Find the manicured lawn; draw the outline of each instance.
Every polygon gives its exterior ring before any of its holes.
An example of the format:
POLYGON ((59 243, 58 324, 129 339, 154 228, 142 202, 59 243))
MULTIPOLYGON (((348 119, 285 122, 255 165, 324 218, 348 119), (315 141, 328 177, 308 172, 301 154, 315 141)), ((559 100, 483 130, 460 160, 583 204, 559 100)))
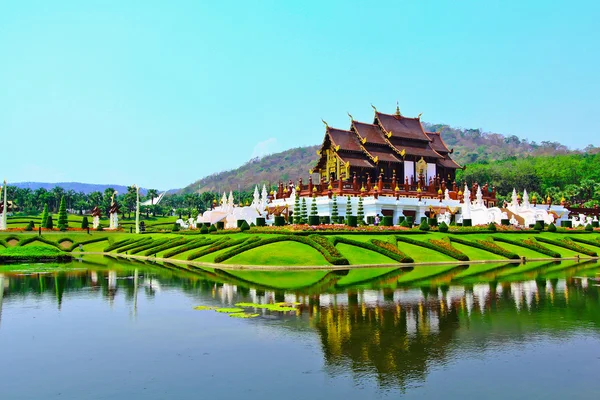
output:
POLYGON ((451 245, 468 256, 470 260, 506 260, 506 258, 484 250, 454 242, 453 241, 451 245))
POLYGON ((225 261, 224 264, 253 265, 288 266, 315 265, 330 265, 318 251, 307 245, 296 242, 279 242, 269 244, 243 252, 225 261))
MULTIPOLYGON (((457 261, 446 255, 436 251, 421 247, 411 244, 402 242, 398 242, 398 246, 399 250, 412 257, 415 262, 434 262, 457 261)), ((415 238, 415 236, 410 236, 410 238, 415 238)))
POLYGON ((378 253, 369 250, 354 246, 343 243, 339 243, 335 246, 340 252, 344 256, 348 259, 351 265, 355 265, 382 264, 397 264, 397 261, 378 253))

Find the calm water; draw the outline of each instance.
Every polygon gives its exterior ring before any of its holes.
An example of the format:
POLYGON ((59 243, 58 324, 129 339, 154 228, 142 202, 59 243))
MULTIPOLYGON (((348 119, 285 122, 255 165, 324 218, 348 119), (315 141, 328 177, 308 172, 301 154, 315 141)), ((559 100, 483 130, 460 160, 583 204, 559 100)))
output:
POLYGON ((600 290, 594 279, 600 270, 600 263, 571 263, 521 266, 491 265, 488 270, 458 267, 413 280, 417 271, 393 269, 359 273, 331 272, 270 273, 266 272, 184 271, 169 265, 161 267, 98 259, 65 266, 0 267, 0 395, 2 399, 233 399, 274 399, 469 398, 477 396, 488 399, 522 398, 533 399, 600 398, 600 290), (239 302, 299 301, 298 312, 283 313, 264 311, 255 319, 235 319, 218 312, 193 310, 196 305, 232 305, 239 302))

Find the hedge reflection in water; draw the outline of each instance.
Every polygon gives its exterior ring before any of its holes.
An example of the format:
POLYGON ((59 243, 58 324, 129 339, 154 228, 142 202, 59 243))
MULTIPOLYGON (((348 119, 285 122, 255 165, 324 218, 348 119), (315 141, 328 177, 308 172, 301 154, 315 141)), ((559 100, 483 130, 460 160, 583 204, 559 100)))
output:
MULTIPOLYGON (((328 372, 334 374, 349 370, 376 376, 381 386, 405 388, 410 382, 424 380, 431 365, 446 363, 458 349, 495 346, 507 341, 524 342, 540 335, 563 338, 578 330, 600 331, 600 315, 599 292, 594 278, 600 265, 594 261, 583 263, 570 262, 520 265, 494 264, 474 266, 398 268, 380 268, 371 270, 274 272, 228 271, 208 269, 189 269, 172 265, 153 265, 100 258, 94 262, 81 262, 59 267, 45 265, 40 273, 27 273, 33 267, 3 267, 0 271, 0 323, 3 300, 21 297, 53 297, 58 308, 72 296, 101 297, 112 304, 117 296, 124 296, 135 314, 138 296, 154 297, 162 290, 183 291, 204 305, 232 305, 238 302, 265 303, 283 301, 301 302, 297 313, 273 316, 263 309, 263 315, 284 320, 294 319, 299 326, 310 327, 319 334, 328 372)), ((249 323, 261 323, 258 318, 249 323)))

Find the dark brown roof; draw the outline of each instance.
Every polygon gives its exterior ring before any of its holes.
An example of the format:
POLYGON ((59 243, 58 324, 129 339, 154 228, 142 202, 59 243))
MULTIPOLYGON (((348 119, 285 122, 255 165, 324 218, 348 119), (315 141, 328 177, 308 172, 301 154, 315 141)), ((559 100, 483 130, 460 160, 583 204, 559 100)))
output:
POLYGON ((443 141, 439 132, 426 132, 426 135, 430 138, 431 142, 431 147, 437 152, 441 154, 445 155, 450 152, 450 150, 443 141))
POLYGON ((375 111, 375 121, 378 121, 382 128, 387 132, 392 132, 392 137, 429 142, 430 140, 425 133, 420 122, 419 118, 409 118, 399 115, 393 115, 385 114, 375 111))
POLYGON ((378 157, 378 161, 401 163, 402 161, 401 156, 395 154, 392 149, 388 148, 384 148, 373 146, 368 146, 368 142, 365 146, 366 149, 372 157, 378 157))
POLYGON ((449 158, 447 158, 440 160, 439 159, 439 164, 443 167, 452 169, 456 169, 463 168, 455 162, 455 161, 448 157, 449 158))
POLYGON ((399 151, 405 150, 407 156, 413 155, 420 157, 429 157, 439 159, 443 158, 442 156, 431 148, 428 143, 423 146, 419 146, 415 145, 414 146, 400 145, 395 145, 396 149, 399 151))
POLYGON ((368 158, 365 153, 338 153, 338 156, 344 163, 349 162, 349 165, 355 167, 370 168, 374 168, 375 164, 371 162, 368 158))
POLYGON ((386 145, 386 142, 384 138, 384 134, 381 129, 378 125, 369 124, 356 121, 352 121, 352 125, 357 133, 362 138, 366 138, 368 143, 374 143, 379 144, 386 145))
POLYGON ((355 133, 349 131, 328 127, 327 132, 334 146, 340 146, 340 151, 343 150, 357 152, 362 152, 360 145, 359 140, 355 133))

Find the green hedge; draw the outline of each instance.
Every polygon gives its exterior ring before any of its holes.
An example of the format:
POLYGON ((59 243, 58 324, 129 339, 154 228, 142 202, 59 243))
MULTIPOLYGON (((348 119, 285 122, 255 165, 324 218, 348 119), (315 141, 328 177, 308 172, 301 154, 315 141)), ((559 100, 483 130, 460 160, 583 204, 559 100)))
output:
POLYGON ((22 240, 18 243, 18 246, 24 246, 28 244, 36 241, 47 244, 58 249, 62 251, 64 251, 64 250, 58 243, 46 238, 42 236, 32 236, 22 240))
POLYGON ((323 255, 326 259, 326 260, 334 265, 349 265, 349 261, 344 257, 330 240, 318 234, 314 234, 309 236, 310 239, 318 245, 322 247, 328 254, 318 249, 323 255))
POLYGON ((183 238, 177 238, 175 239, 170 241, 164 244, 154 248, 148 250, 142 255, 147 256, 149 256, 153 254, 156 254, 162 251, 170 249, 176 247, 184 245, 190 242, 191 239, 183 238))
POLYGON ((476 240, 475 242, 469 241, 456 237, 451 237, 450 239, 451 241, 483 250, 496 254, 509 259, 520 259, 520 256, 503 248, 492 242, 483 240, 476 240))
POLYGON ((562 258, 561 254, 556 252, 541 245, 536 241, 532 238, 521 241, 516 241, 508 239, 501 237, 494 237, 493 240, 495 241, 502 242, 526 248, 549 256, 555 258, 562 258))
POLYGON ((542 237, 537 237, 537 241, 548 244, 554 245, 560 247, 580 253, 593 257, 597 257, 597 252, 592 251, 585 248, 579 245, 573 241, 567 238, 559 240, 553 240, 542 237))
POLYGON ((471 227, 472 225, 472 220, 470 219, 463 219, 462 224, 463 227, 471 227))
POLYGON ((334 244, 341 243, 358 247, 362 248, 379 253, 401 263, 410 263, 414 262, 414 260, 402 252, 395 246, 389 243, 384 242, 380 240, 375 239, 371 239, 370 242, 363 242, 345 238, 341 237, 334 237, 333 240, 334 244))
POLYGON ((309 216, 308 219, 308 224, 312 226, 315 226, 320 224, 320 221, 319 216, 315 215, 313 216, 309 216))
POLYGON ((561 227, 566 228, 572 228, 572 221, 568 220, 564 220, 562 221, 561 222, 561 227))
MULTIPOLYGON (((214 252, 230 247, 236 246, 241 244, 245 242, 249 238, 233 239, 233 240, 227 237, 215 242, 209 247, 190 254, 188 255, 187 260, 193 260, 214 252)), ((260 240, 259 237, 255 239, 260 240)))
POLYGON ((137 247, 144 246, 154 241, 151 237, 147 237, 136 241, 126 246, 118 248, 120 249, 116 252, 121 253, 136 249, 137 247))
POLYGON ((446 242, 442 245, 436 242, 442 242, 444 241, 430 239, 426 241, 420 241, 400 236, 395 236, 396 242, 402 242, 422 247, 442 253, 460 261, 470 261, 467 255, 452 247, 450 243, 446 242))
POLYGON ((391 216, 383 216, 381 223, 382 226, 393 226, 393 217, 391 216))
POLYGON ((207 239, 202 237, 194 240, 185 245, 176 248, 168 252, 163 255, 164 258, 169 258, 174 256, 185 252, 191 250, 208 245, 213 244, 216 240, 207 239))
POLYGON ((109 252, 111 251, 130 244, 134 243, 134 242, 142 240, 142 238, 128 238, 113 243, 106 247, 103 251, 105 252, 109 252))
POLYGON ((256 220, 256 226, 258 227, 262 227, 266 226, 266 221, 264 217, 257 217, 256 220))
POLYGON ((157 240, 153 240, 149 243, 144 244, 137 247, 129 251, 129 254, 137 254, 143 251, 150 249, 152 249, 152 250, 156 247, 161 246, 172 241, 174 239, 162 238, 157 240))
POLYGON ((106 237, 97 237, 95 238, 89 239, 77 242, 72 243, 72 244, 68 249, 69 253, 75 250, 79 245, 86 245, 88 244, 100 242, 109 239, 106 237))
POLYGON ((281 216, 275 216, 274 219, 274 226, 284 226, 285 224, 285 217, 281 216))
POLYGON ((357 216, 355 216, 349 215, 351 216, 347 216, 347 220, 346 224, 351 227, 356 227, 358 223, 357 216))

